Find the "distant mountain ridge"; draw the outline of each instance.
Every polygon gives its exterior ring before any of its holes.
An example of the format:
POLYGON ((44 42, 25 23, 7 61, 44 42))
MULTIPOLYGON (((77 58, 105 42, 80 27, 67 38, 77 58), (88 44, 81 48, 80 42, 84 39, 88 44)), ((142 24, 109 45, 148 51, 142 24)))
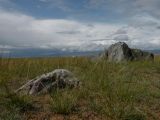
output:
MULTIPOLYGON (((65 51, 57 49, 39 49, 35 48, 37 49, 33 48, 26 48, 22 49, 12 49, 6 50, 5 48, 4 52, 2 49, 0 52, 0 57, 11 57, 16 58, 31 57, 49 57, 64 56, 94 56, 99 54, 103 51, 98 50, 96 51, 81 51, 75 50, 69 51, 67 50, 65 51), (6 52, 7 51, 9 52, 6 52)), ((151 52, 155 54, 160 54, 160 50, 144 50, 147 51, 151 52)))
POLYGON ((31 57, 50 57, 65 56, 92 56, 97 55, 101 52, 103 51, 75 51, 77 50, 71 51, 66 51, 54 49, 30 49, 24 48, 26 49, 10 49, 9 52, 5 52, 6 50, 3 52, 2 50, 0 53, 0 57, 11 57, 16 58, 31 57))
POLYGON ((160 55, 160 50, 145 50, 151 52, 152 52, 152 53, 160 55))

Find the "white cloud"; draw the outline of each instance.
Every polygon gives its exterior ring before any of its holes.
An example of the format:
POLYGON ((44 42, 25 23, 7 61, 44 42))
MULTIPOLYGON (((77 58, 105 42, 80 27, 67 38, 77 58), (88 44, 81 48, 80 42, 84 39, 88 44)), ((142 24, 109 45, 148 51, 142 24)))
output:
POLYGON ((128 35, 124 34, 119 34, 121 35, 116 35, 114 38, 114 40, 118 41, 122 41, 125 42, 129 41, 129 39, 128 35))
POLYGON ((80 50, 96 50, 103 49, 105 45, 107 46, 117 41, 127 41, 131 46, 136 47, 147 49, 151 49, 160 48, 160 30, 155 31, 159 25, 159 20, 156 19, 149 16, 138 17, 136 23, 130 19, 131 23, 127 25, 121 24, 96 23, 84 23, 79 21, 63 19, 37 19, 31 16, 26 15, 21 13, 13 13, 5 11, 0 10, 0 46, 8 45, 6 46, 21 47, 46 48, 51 48, 67 49, 71 50, 75 49, 80 50), (150 24, 155 22, 158 24, 150 24), (140 24, 141 21, 144 24, 140 24))
POLYGON ((0 11, 0 41, 1 39, 0 44, 5 45, 27 47, 48 47, 53 48, 59 46, 57 47, 72 46, 79 46, 84 43, 88 41, 93 42, 90 40, 95 39, 103 38, 108 34, 109 34, 113 32, 121 26, 117 25, 112 25, 106 24, 96 23, 91 27, 90 25, 82 23, 77 21, 61 19, 39 19, 19 13, 12 13, 4 11, 0 11), (89 36, 91 37, 86 37, 89 36))

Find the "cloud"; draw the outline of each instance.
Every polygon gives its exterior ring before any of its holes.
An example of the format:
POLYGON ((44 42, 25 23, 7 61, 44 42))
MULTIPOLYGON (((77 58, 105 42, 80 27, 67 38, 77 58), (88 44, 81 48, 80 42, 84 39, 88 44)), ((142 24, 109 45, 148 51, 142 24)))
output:
POLYGON ((89 0, 89 1, 86 6, 87 8, 92 9, 102 9, 107 12, 113 11, 111 12, 115 13, 113 12, 117 13, 122 16, 126 18, 130 18, 128 17, 133 16, 137 14, 138 13, 147 13, 155 17, 156 17, 160 18, 160 12, 159 14, 160 8, 160 1, 158 0, 89 0))
POLYGON ((24 14, 20 13, 13 13, 2 10, 0 12, 0 44, 2 45, 6 45, 18 47, 26 47, 47 48, 57 48, 57 47, 61 48, 65 46, 65 47, 80 46, 86 42, 90 42, 92 44, 97 44, 93 42, 92 43, 92 39, 96 39, 103 38, 108 34, 111 33, 120 27, 122 25, 114 25, 98 23, 94 23, 93 25, 72 20, 62 19, 37 19, 31 16, 28 16, 24 14), (91 37, 86 37, 86 36, 90 36, 91 37))
POLYGON ((118 29, 115 33, 116 34, 127 34, 126 30, 125 30, 121 28, 122 29, 118 29))
POLYGON ((123 41, 124 42, 129 41, 129 39, 128 35, 124 34, 120 34, 122 35, 118 35, 113 38, 114 40, 119 41, 123 41))
POLYGON ((156 29, 159 25, 159 20, 151 16, 147 16, 131 18, 130 22, 123 24, 117 24, 93 22, 81 22, 76 20, 62 19, 38 19, 32 16, 26 15, 22 13, 12 12, 7 11, 3 10, 0 10, 0 46, 9 46, 15 48, 42 48, 44 49, 79 50, 83 51, 88 50, 102 50, 106 46, 118 41, 126 41, 130 46, 137 47, 145 49, 160 49, 160 35, 159 33, 160 31, 156 29), (138 20, 134 23, 134 19, 138 20))
POLYGON ((79 34, 80 32, 81 31, 77 31, 71 30, 73 31, 61 31, 56 33, 63 34, 79 34))
POLYGON ((121 27, 123 28, 118 29, 112 36, 113 40, 117 41, 128 42, 130 39, 127 32, 130 32, 124 29, 126 28, 121 27))

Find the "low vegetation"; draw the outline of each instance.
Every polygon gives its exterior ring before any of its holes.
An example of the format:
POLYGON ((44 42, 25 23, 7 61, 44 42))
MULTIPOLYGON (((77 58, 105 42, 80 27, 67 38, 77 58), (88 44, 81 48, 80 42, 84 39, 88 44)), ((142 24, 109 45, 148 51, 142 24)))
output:
POLYGON ((93 61, 88 58, 80 57, 74 57, 40 58, 18 58, 14 59, 8 58, 1 58, 0 61, 0 119, 4 120, 33 119, 44 119, 42 118, 50 119, 61 116, 62 119, 87 119, 130 120, 156 120, 160 119, 160 57, 156 56, 155 60, 154 62, 150 61, 128 62, 122 63, 110 63, 104 60, 93 61), (73 72, 78 79, 82 81, 81 87, 73 89, 56 90, 49 94, 45 94, 37 96, 31 97, 33 96, 15 95, 13 91, 26 82, 26 81, 44 73, 51 71, 58 68, 62 68, 67 69, 73 72))

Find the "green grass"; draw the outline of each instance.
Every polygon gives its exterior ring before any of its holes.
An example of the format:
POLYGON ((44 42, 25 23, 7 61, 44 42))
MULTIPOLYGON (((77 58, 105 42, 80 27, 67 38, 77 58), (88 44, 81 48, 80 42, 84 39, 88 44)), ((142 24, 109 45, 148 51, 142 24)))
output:
MULTIPOLYGON (((0 59, 0 78, 1 82, 0 93, 0 97, 4 99, 0 99, 0 103, 5 103, 4 96, 5 91, 4 82, 8 89, 9 87, 9 91, 13 91, 28 80, 33 78, 44 73, 51 71, 58 68, 62 68, 67 69, 73 72, 82 82, 81 88, 71 90, 67 89, 54 92, 50 94, 50 102, 49 107, 51 111, 58 114, 62 114, 66 115, 73 114, 80 116, 85 112, 90 111, 97 113, 97 116, 103 116, 104 120, 106 118, 114 120, 148 120, 146 119, 157 120, 159 119, 160 109, 160 57, 157 56, 154 62, 148 61, 133 62, 123 63, 110 63, 104 60, 93 61, 87 58, 79 57, 74 58, 68 57, 46 58, 42 58, 8 59, 0 59)), ((26 96, 17 95, 15 99, 9 98, 11 102, 7 102, 10 106, 14 106, 14 108, 17 108, 17 114, 14 115, 23 115, 26 111, 30 111, 30 109, 21 110, 19 109, 25 108, 26 105, 30 104, 34 106, 32 103, 33 99, 26 96)), ((0 111, 11 111, 8 107, 0 104, 0 111)))
POLYGON ((72 90, 72 92, 67 90, 67 89, 65 90, 59 90, 55 92, 54 91, 51 95, 52 100, 51 103, 51 108, 53 112, 61 114, 65 114, 66 115, 71 113, 75 111, 76 111, 77 103, 78 98, 72 90))
POLYGON ((9 87, 6 83, 5 81, 1 81, 0 88, 1 88, 0 101, 0 119, 7 120, 19 120, 23 119, 23 116, 19 114, 28 110, 34 109, 33 104, 32 106, 32 102, 29 98, 29 96, 20 95, 16 95, 9 87))

